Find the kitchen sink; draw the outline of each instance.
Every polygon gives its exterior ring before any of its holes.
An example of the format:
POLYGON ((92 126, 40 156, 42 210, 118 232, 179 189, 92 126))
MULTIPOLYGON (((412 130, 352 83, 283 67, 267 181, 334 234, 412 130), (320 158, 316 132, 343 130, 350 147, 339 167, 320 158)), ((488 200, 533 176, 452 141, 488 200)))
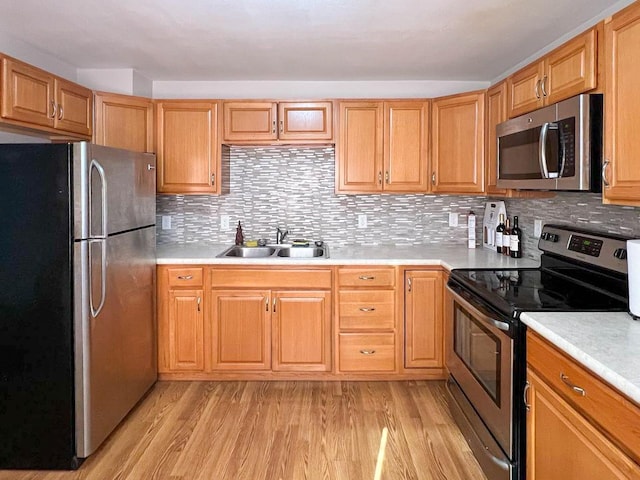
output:
POLYGON ((254 258, 259 258, 270 257, 277 251, 276 248, 270 247, 253 247, 233 246, 224 252, 218 257, 231 257, 254 258))
POLYGON ((257 247, 233 246, 216 256, 219 258, 246 258, 250 259, 261 258, 290 258, 294 259, 315 258, 329 258, 328 248, 324 245, 319 247, 315 246, 311 246, 305 247, 301 246, 281 245, 271 245, 273 246, 257 247))
POLYGON ((326 257, 326 250, 322 247, 291 247, 287 248, 282 248, 278 250, 277 255, 279 257, 302 258, 309 258, 326 257))

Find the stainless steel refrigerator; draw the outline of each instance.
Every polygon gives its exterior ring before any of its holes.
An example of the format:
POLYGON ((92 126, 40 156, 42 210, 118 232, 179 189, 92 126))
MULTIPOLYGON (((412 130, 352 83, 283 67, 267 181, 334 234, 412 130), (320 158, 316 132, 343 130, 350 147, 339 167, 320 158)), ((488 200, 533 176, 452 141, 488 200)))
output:
POLYGON ((73 469, 98 448, 124 417, 156 381, 155 264, 155 156, 88 144, 89 143, 0 145, 0 204, 2 212, 0 234, 0 468, 73 469))

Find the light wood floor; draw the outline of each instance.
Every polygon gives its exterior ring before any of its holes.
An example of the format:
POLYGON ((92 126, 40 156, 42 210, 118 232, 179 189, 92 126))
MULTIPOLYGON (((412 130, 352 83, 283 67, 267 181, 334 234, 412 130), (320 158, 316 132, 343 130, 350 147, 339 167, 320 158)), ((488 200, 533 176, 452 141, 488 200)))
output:
POLYGON ((373 478, 381 431, 384 426, 388 426, 389 434, 382 479, 486 480, 462 436, 450 417, 445 402, 444 384, 440 382, 160 382, 98 451, 77 472, 0 471, 0 480, 160 480, 285 479, 311 479, 368 480, 373 478))

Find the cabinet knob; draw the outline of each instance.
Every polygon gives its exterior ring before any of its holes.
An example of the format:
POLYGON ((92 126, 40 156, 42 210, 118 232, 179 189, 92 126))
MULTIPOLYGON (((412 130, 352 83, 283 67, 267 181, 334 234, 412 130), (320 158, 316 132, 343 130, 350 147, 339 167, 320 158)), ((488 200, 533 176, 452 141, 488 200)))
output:
POLYGON ((273 120, 272 125, 272 133, 275 134, 276 132, 276 122, 277 121, 273 120))
POLYGON ((55 102, 55 101, 52 100, 51 103, 51 111, 50 118, 52 118, 52 119, 56 117, 57 110, 57 106, 55 102))
POLYGON ((434 172, 433 171, 431 179, 432 183, 432 185, 435 185, 436 183, 436 173, 434 172))
POLYGON ((604 163, 603 161, 602 169, 601 173, 602 181, 605 187, 609 187, 610 185, 606 175, 607 168, 610 163, 609 159, 605 159, 604 163))
POLYGON ((201 299, 199 296, 197 299, 197 311, 200 312, 201 310, 201 299))
POLYGON ((385 174, 385 180, 388 185, 390 182, 390 175, 388 171, 386 171, 385 174))
POLYGON ((58 120, 62 120, 63 118, 64 112, 63 107, 62 105, 58 105, 58 120))
POLYGON ((381 186, 382 182, 382 174, 381 170, 378 174, 378 182, 381 186))
POLYGON ((284 124, 283 120, 280 120, 280 133, 283 133, 284 131, 284 124))
POLYGON ((541 91, 543 96, 548 96, 548 94, 546 90, 547 75, 544 75, 544 76, 541 82, 541 91))
POLYGON ((410 278, 408 278, 407 281, 408 292, 411 292, 412 290, 412 279, 410 278))
POLYGON ((215 186, 215 174, 212 174, 211 177, 211 185, 214 186, 215 186))
POLYGON ((537 80, 535 85, 535 89, 534 90, 536 98, 538 99, 542 98, 540 96, 540 85, 541 81, 539 80, 537 80))
POLYGON ((531 407, 528 401, 528 392, 530 388, 530 384, 527 380, 523 391, 523 398, 526 411, 529 412, 531 407))

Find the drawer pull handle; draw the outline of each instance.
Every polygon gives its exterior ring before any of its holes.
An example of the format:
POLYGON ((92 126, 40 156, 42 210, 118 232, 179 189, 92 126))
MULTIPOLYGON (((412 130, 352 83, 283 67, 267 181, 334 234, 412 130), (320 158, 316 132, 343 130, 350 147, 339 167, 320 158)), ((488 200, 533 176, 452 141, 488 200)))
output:
POLYGON ((362 307, 361 306, 360 311, 365 312, 374 312, 375 310, 375 308, 373 307, 362 307))
POLYGON ((367 281, 370 280, 375 280, 375 276, 369 276, 363 275, 358 277, 360 278, 358 279, 367 281))
POLYGON ((177 277, 179 278, 177 279, 184 280, 189 280, 193 279, 193 276, 191 275, 182 275, 177 277))
POLYGON ((569 379, 569 377, 562 373, 560 375, 560 379, 577 394, 582 396, 586 396, 586 391, 582 388, 572 383, 569 379))
POLYGON ((364 355, 371 355, 375 354, 376 351, 374 350, 363 350, 365 349, 361 350, 360 349, 360 353, 364 355))
POLYGON ((529 412, 531 407, 528 401, 528 392, 530 388, 530 383, 527 381, 524 388, 523 395, 524 403, 526 411, 529 412))
POLYGON ((197 300, 197 311, 200 312, 201 310, 201 306, 200 308, 201 302, 201 297, 198 297, 197 300))

